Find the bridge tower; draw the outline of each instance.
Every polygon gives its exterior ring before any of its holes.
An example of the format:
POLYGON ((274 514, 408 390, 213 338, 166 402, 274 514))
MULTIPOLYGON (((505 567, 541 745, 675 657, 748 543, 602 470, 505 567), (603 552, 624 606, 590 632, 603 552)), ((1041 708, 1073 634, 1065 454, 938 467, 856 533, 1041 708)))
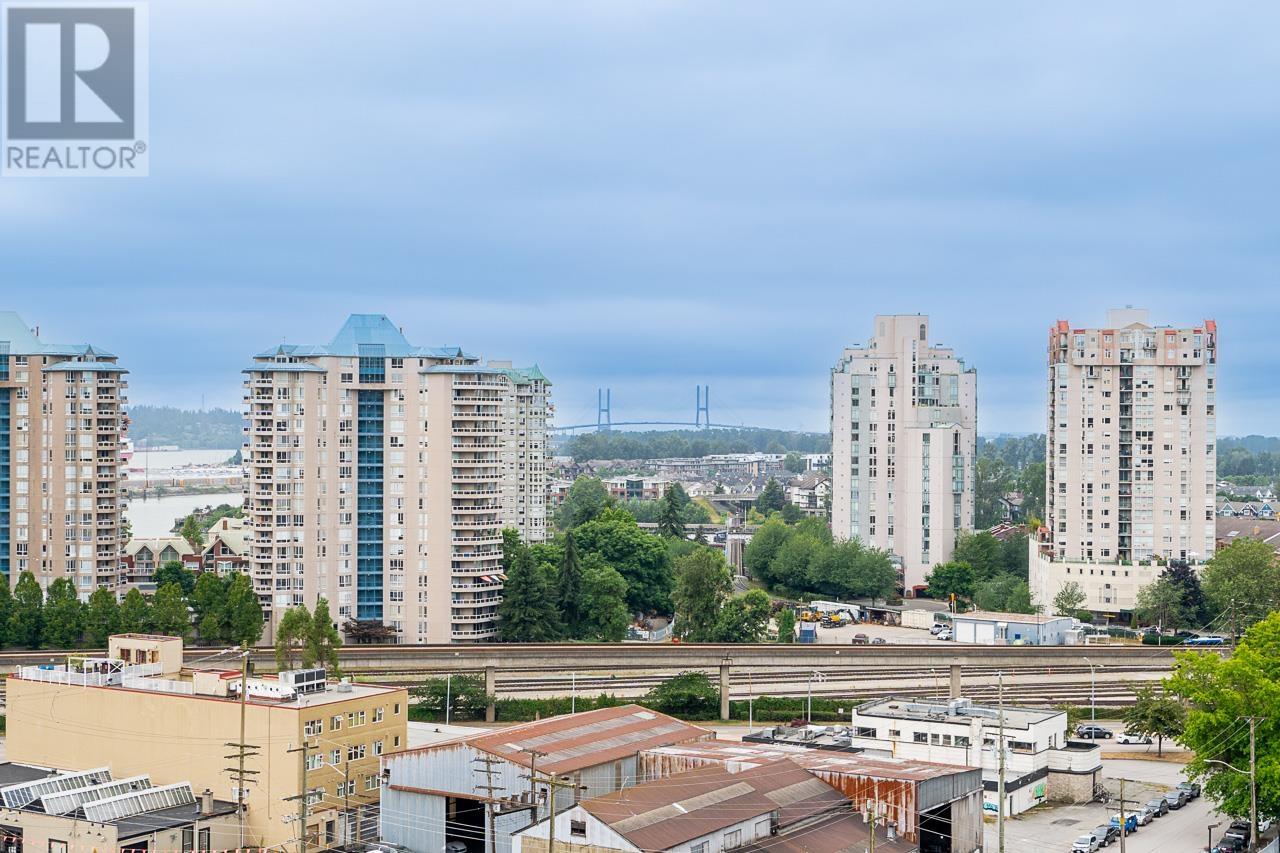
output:
POLYGON ((606 388, 604 389, 598 389, 598 398, 597 431, 610 432, 612 427, 611 414, 611 389, 606 388))
POLYGON ((705 386, 696 386, 697 398, 695 416, 695 427, 710 428, 711 422, 709 411, 709 385, 705 386))

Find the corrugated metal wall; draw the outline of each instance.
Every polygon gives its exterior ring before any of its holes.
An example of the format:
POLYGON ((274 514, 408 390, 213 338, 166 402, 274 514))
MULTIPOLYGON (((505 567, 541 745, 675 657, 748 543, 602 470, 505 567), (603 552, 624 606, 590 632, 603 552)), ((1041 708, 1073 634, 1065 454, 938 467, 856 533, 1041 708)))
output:
POLYGON ((940 777, 930 778, 920 782, 918 794, 920 809, 926 811, 940 805, 982 790, 982 770, 978 768, 972 769, 940 777))
POLYGON ((983 819, 983 797, 980 791, 976 791, 971 794, 953 802, 951 808, 952 843, 951 848, 952 853, 973 853, 982 849, 984 842, 983 819))
POLYGON ((438 853, 444 849, 445 798, 396 791, 385 787, 382 792, 382 802, 380 832, 382 839, 419 853, 438 853))

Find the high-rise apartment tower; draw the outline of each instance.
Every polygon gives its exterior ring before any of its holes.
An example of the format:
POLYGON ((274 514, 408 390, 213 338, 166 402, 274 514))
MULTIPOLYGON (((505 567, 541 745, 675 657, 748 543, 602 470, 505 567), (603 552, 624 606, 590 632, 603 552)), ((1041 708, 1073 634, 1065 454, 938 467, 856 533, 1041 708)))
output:
POLYGON ((87 344, 47 344, 13 312, 0 312, 0 569, 13 585, 23 571, 30 571, 44 588, 59 577, 71 578, 82 600, 100 586, 117 590, 125 538, 122 520, 122 442, 126 427, 123 414, 125 373, 114 355, 87 344))
POLYGON ((245 507, 255 585, 273 626, 288 607, 328 598, 335 618, 380 621, 396 630, 399 642, 461 642, 493 639, 503 587, 501 531, 512 526, 531 542, 546 539, 545 437, 550 383, 537 368, 515 369, 504 363, 486 366, 460 349, 415 347, 384 315, 352 315, 330 343, 322 345, 281 345, 259 354, 246 372, 245 507))
POLYGON ((836 539, 855 539, 893 554, 900 563, 904 588, 908 594, 923 586, 931 566, 950 559, 959 531, 972 528, 974 515, 974 472, 976 448, 976 373, 948 348, 930 344, 927 315, 889 315, 875 317, 875 334, 865 346, 847 347, 831 373, 832 485, 832 530, 836 539))

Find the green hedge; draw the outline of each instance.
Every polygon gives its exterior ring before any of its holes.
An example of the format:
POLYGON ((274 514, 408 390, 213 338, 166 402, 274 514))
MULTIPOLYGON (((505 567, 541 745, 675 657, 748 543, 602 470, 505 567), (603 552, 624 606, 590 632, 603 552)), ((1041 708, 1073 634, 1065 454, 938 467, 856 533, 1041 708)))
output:
POLYGON ((1184 643, 1186 638, 1177 636, 1159 635, 1151 633, 1143 633, 1141 640, 1142 645, 1156 645, 1160 646, 1173 645, 1178 645, 1184 643))
MULTIPOLYGON (((755 699, 751 709, 747 700, 733 700, 730 706, 730 719, 745 721, 751 716, 757 723, 789 722, 806 716, 806 697, 790 697, 761 696, 755 699)), ((497 722, 522 722, 570 713, 571 700, 568 696, 543 699, 499 699, 495 704, 497 722)), ((812 703, 812 718, 814 722, 830 723, 847 722, 854 701, 814 696, 812 703)), ((573 704, 578 712, 635 703, 650 708, 643 697, 631 698, 601 694, 597 696, 579 696, 573 704)), ((415 704, 409 707, 409 720, 422 722, 444 722, 444 715, 415 704)), ((484 721, 484 710, 456 710, 450 717, 453 722, 484 721)), ((718 720, 718 712, 677 716, 693 722, 706 722, 718 720)))

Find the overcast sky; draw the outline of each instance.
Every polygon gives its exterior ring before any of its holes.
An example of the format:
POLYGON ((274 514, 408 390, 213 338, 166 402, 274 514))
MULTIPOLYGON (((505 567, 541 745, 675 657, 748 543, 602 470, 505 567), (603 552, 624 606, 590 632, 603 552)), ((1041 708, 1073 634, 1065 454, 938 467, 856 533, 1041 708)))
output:
POLYGON ((933 334, 978 368, 981 432, 1042 430, 1046 333, 1055 318, 1097 326, 1114 305, 1149 306, 1156 323, 1220 323, 1220 432, 1278 434, 1277 353, 1280 157, 1280 7, 1273 2, 1076 4, 603 0, 480 3, 184 0, 151 3, 151 177, 140 180, 0 180, 0 307, 16 309, 50 341, 87 341, 117 352, 130 369, 132 402, 239 406, 241 370, 254 352, 278 342, 326 342, 351 312, 388 313, 418 345, 458 344, 485 357, 540 364, 553 381, 560 423, 595 421, 595 388, 613 387, 614 419, 693 416, 695 384, 710 384, 714 421, 826 430, 829 370, 843 346, 869 338, 874 313, 931 313, 933 334))

